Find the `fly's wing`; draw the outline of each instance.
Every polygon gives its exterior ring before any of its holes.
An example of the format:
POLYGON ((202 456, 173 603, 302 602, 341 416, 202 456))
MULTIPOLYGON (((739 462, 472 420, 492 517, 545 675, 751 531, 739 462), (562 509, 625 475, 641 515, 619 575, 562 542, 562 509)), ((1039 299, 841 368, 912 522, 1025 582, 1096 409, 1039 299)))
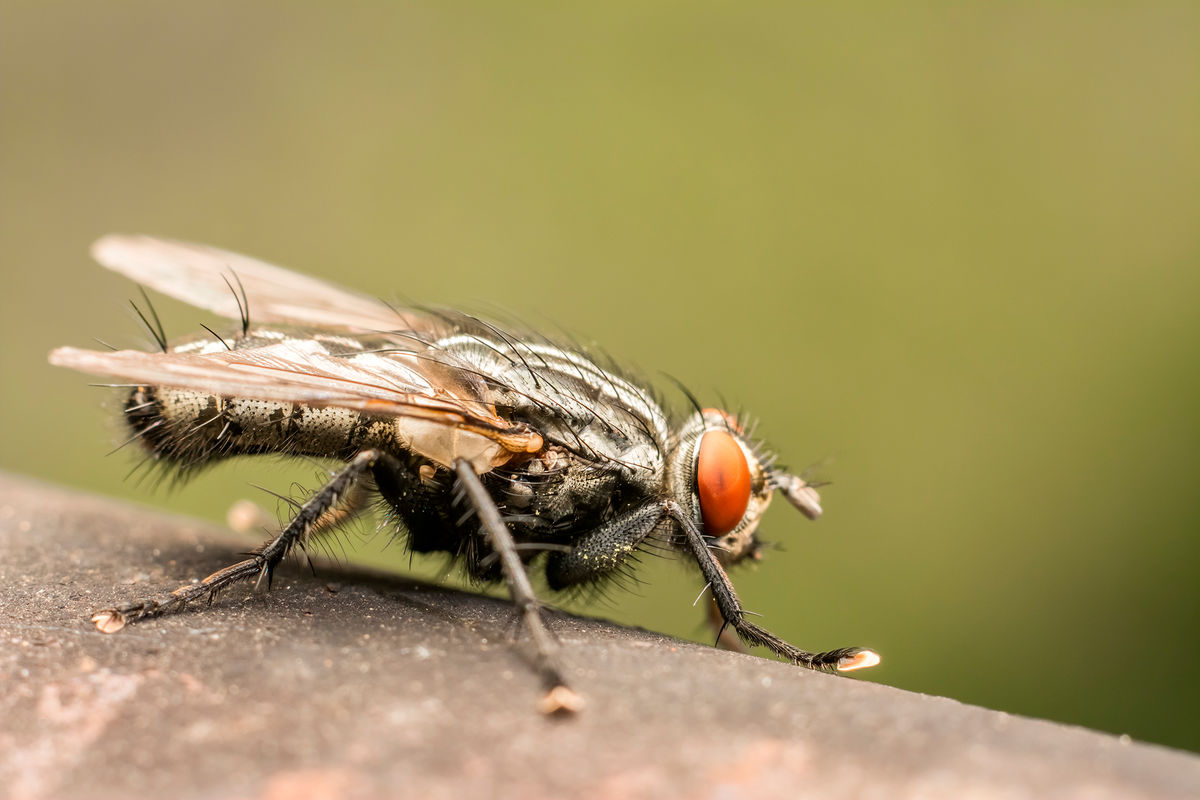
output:
POLYGON ((352 409, 375 415, 395 417, 398 443, 440 464, 451 466, 458 457, 469 460, 479 472, 485 472, 521 453, 537 452, 542 446, 542 436, 523 425, 514 425, 497 415, 494 406, 485 400, 480 379, 444 360, 433 360, 423 352, 356 352, 334 355, 315 339, 291 338, 267 345, 206 353, 192 352, 93 351, 67 347, 52 351, 49 362, 89 373, 119 378, 140 385, 164 385, 221 395, 352 409))
POLYGON ((396 330, 429 331, 433 322, 423 314, 394 310, 380 300, 249 257, 211 247, 145 236, 112 234, 99 239, 92 247, 92 255, 101 265, 164 294, 231 319, 239 319, 244 312, 232 287, 244 289, 252 323, 296 323, 319 326, 333 326, 359 332, 396 330))

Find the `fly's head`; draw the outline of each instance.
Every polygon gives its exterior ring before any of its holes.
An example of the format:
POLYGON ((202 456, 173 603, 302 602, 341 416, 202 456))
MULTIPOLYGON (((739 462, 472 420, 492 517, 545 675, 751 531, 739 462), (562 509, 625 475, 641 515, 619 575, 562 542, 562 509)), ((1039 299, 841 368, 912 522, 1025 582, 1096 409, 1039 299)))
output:
POLYGON ((671 463, 671 487, 674 497, 686 508, 705 534, 715 538, 718 557, 724 565, 761 557, 762 546, 755 532, 776 488, 809 519, 816 520, 822 513, 819 494, 801 478, 776 470, 757 452, 736 418, 722 411, 709 408, 692 415, 679 432, 671 463))

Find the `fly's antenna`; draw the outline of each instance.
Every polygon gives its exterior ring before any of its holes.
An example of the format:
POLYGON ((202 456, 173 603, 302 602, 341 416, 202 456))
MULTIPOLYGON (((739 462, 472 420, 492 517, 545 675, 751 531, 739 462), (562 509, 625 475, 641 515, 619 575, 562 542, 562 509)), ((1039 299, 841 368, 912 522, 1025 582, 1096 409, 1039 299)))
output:
POLYGON ((130 304, 163 353, 167 352, 167 338, 161 321, 153 305, 143 287, 139 286, 139 290, 150 314, 150 319, 142 311, 135 301, 130 300, 130 304))
POLYGON ((819 493, 801 477, 789 474, 781 471, 771 473, 770 478, 772 485, 783 493, 786 499, 810 520, 816 520, 821 516, 822 510, 819 493))
POLYGON ((243 337, 247 335, 250 327, 249 304, 245 289, 239 277, 235 271, 230 270, 234 281, 237 285, 236 289, 227 276, 221 276, 233 295, 238 308, 241 327, 243 337))

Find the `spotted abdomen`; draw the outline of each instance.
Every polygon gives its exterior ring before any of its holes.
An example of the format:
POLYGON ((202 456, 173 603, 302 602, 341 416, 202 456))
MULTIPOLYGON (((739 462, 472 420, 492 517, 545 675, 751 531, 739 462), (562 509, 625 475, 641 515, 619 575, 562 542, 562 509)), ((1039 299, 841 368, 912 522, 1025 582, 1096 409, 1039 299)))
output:
POLYGON ((153 457, 192 466, 228 456, 251 454, 311 455, 344 459, 365 448, 374 447, 391 450, 396 447, 395 428, 392 419, 373 416, 349 409, 312 407, 304 404, 220 396, 191 390, 157 386, 140 386, 132 391, 125 405, 125 415, 132 432, 153 457))

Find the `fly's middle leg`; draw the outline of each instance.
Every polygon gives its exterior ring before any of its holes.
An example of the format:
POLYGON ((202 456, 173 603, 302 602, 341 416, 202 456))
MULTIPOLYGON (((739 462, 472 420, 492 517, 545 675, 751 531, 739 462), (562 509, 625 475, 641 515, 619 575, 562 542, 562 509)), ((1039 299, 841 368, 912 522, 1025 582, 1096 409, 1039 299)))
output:
POLYGON ((649 503, 615 517, 586 534, 565 553, 552 553, 546 567, 547 579, 551 588, 556 590, 602 578, 618 569, 625 560, 634 554, 646 538, 655 530, 665 513, 661 503, 649 503))
POLYGON ((582 700, 567 684, 558 661, 558 646, 546 627, 541 615, 541 605, 535 593, 510 531, 505 524, 494 501, 469 462, 459 459, 454 465, 458 483, 479 518, 484 533, 498 558, 513 601, 534 644, 537 669, 548 691, 541 704, 543 713, 573 712, 582 709, 582 700))
POLYGON ((91 619, 98 629, 106 633, 117 632, 129 621, 181 611, 197 600, 212 602, 217 592, 236 582, 253 578, 266 579, 269 586, 274 570, 293 547, 314 533, 329 527, 338 516, 335 512, 348 496, 353 497, 356 486, 365 473, 369 472, 380 459, 391 458, 375 450, 367 450, 358 454, 307 501, 299 507, 295 516, 279 534, 252 553, 249 558, 226 567, 196 583, 187 585, 159 597, 134 601, 97 612, 91 619))

